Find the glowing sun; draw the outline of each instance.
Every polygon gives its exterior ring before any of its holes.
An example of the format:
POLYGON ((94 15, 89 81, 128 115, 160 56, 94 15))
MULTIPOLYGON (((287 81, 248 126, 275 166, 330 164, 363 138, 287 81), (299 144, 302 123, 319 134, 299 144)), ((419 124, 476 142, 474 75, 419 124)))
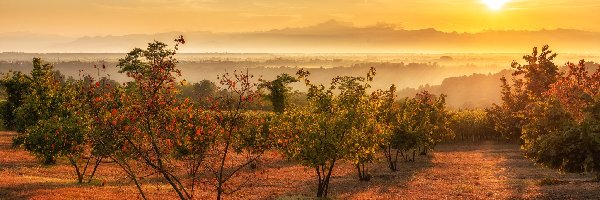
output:
POLYGON ((490 9, 495 10, 501 10, 504 5, 505 4, 511 0, 481 0, 481 2, 487 5, 490 9))

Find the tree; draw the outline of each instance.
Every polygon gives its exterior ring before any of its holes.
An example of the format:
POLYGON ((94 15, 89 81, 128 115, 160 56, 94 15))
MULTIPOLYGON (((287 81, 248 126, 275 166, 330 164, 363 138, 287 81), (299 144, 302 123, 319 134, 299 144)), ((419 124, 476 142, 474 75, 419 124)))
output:
MULTIPOLYGON (((172 187, 180 199, 190 199, 193 195, 182 182, 175 172, 177 167, 171 154, 175 150, 171 140, 181 134, 185 134, 184 130, 178 129, 176 117, 172 111, 177 109, 180 102, 176 97, 176 78, 180 76, 180 71, 176 66, 177 61, 174 57, 179 44, 185 43, 182 36, 174 41, 176 42, 174 49, 168 49, 166 44, 157 41, 148 44, 148 49, 136 48, 127 54, 125 58, 119 60, 120 73, 124 73, 134 80, 125 84, 126 94, 121 96, 124 105, 120 111, 113 107, 111 111, 105 111, 115 115, 111 122, 113 126, 121 125, 123 130, 127 127, 128 131, 119 131, 115 137, 120 138, 125 142, 123 147, 126 151, 127 158, 140 163, 156 172, 172 187)), ((126 159, 121 164, 122 168, 129 173, 134 182, 136 178, 129 166, 125 166, 126 159)))
POLYGON ((38 127, 34 128, 40 120, 48 120, 54 117, 62 117, 70 113, 63 104, 67 102, 70 97, 65 95, 73 95, 60 92, 67 89, 62 84, 63 80, 58 79, 51 64, 43 64, 39 58, 33 58, 33 68, 30 75, 30 79, 26 93, 22 100, 22 104, 13 111, 15 114, 16 128, 19 134, 14 140, 17 145, 24 145, 26 149, 33 152, 41 158, 45 164, 51 164, 55 163, 55 157, 60 153, 60 149, 56 149, 55 144, 62 142, 51 138, 49 134, 55 134, 42 131, 46 129, 38 127))
POLYGON ((19 133, 14 141, 16 145, 23 145, 26 149, 42 159, 44 164, 54 164, 58 157, 66 157, 76 173, 78 183, 82 183, 90 167, 94 166, 88 180, 92 179, 100 162, 96 160, 90 166, 91 156, 86 153, 90 148, 86 130, 87 124, 84 111, 83 94, 80 89, 83 85, 83 80, 66 79, 57 71, 53 71, 53 66, 49 64, 43 64, 39 58, 33 58, 33 68, 30 75, 14 72, 4 78, 2 82, 9 96, 9 101, 5 110, 5 116, 12 116, 13 120, 8 120, 9 126, 16 129, 19 133))
POLYGON ((217 86, 214 82, 207 80, 202 80, 202 81, 193 85, 194 89, 193 88, 193 93, 198 96, 203 97, 207 97, 214 96, 216 91, 217 91, 217 86))
POLYGON ((253 82, 253 76, 247 72, 239 72, 235 71, 232 75, 227 73, 219 77, 220 83, 224 91, 219 94, 216 98, 215 105, 213 106, 220 132, 216 136, 215 143, 211 147, 211 156, 207 162, 208 171, 213 175, 214 185, 217 192, 217 199, 221 199, 224 194, 230 194, 238 190, 227 185, 227 182, 231 180, 241 170, 245 167, 253 163, 263 154, 266 149, 263 145, 252 146, 248 145, 259 141, 269 139, 256 137, 269 137, 268 133, 264 133, 265 119, 261 118, 251 117, 247 108, 259 95, 257 88, 257 84, 253 82), (231 164, 231 159, 236 155, 245 154, 245 159, 238 163, 231 164))
POLYGON ((203 80, 197 83, 190 84, 187 80, 181 80, 180 85, 176 85, 179 92, 178 97, 181 99, 189 98, 193 103, 197 103, 205 107, 210 107, 212 102, 209 98, 215 97, 217 92, 218 87, 214 82, 207 80, 203 80))
POLYGON ((409 159, 409 151, 413 151, 412 155, 413 155, 412 159, 414 162, 415 153, 420 143, 420 138, 416 130, 418 122, 415 120, 417 112, 416 102, 414 99, 406 98, 400 101, 395 101, 394 96, 395 87, 391 87, 387 95, 386 102, 382 107, 381 122, 387 126, 387 131, 389 132, 387 140, 381 145, 387 162, 388 162, 388 168, 393 171, 397 171, 398 155, 402 156, 407 162, 409 159))
POLYGON ((390 170, 395 171, 397 170, 398 155, 402 156, 406 161, 415 159, 416 150, 420 148, 423 155, 429 150, 434 148, 437 144, 449 138, 453 137, 453 132, 449 128, 450 115, 445 107, 445 95, 435 96, 426 91, 421 92, 413 98, 408 98, 398 101, 394 99, 395 86, 393 86, 386 93, 384 102, 379 115, 379 120, 386 128, 387 133, 385 142, 380 143, 390 170), (412 159, 409 158, 409 151, 412 151, 412 159))
POLYGON ((496 129, 504 134, 512 137, 519 136, 522 140, 522 147, 526 152, 526 156, 543 165, 569 172, 594 172, 600 180, 600 159, 598 125, 598 102, 600 90, 600 69, 590 76, 583 60, 578 65, 566 63, 567 74, 560 73, 557 66, 552 62, 556 55, 551 53, 548 46, 544 46, 540 55, 535 47, 533 53, 523 57, 529 64, 523 66, 513 63, 513 67, 517 70, 513 73, 512 86, 503 78, 503 102, 501 106, 496 106, 488 112, 493 118, 496 123, 496 129))
POLYGON ((95 145, 93 151, 99 156, 110 158, 124 171, 135 184, 142 198, 147 198, 141 186, 140 177, 149 172, 158 175, 171 186, 180 199, 193 199, 196 190, 204 183, 213 183, 218 200, 224 195, 238 191, 227 184, 238 172, 258 159, 269 146, 268 116, 252 113, 246 108, 257 97, 256 84, 251 82, 252 76, 247 73, 226 74, 219 77, 223 90, 217 93, 206 94, 206 101, 195 101, 191 98, 181 95, 186 86, 185 81, 177 82, 180 73, 175 56, 179 45, 185 42, 181 37, 175 40, 175 47, 170 50, 166 44, 157 41, 148 44, 148 49, 136 48, 119 61, 120 72, 125 74, 133 80, 124 84, 113 83, 104 79, 97 81, 88 77, 91 86, 84 88, 87 101, 86 113, 89 117, 91 142, 95 145), (239 156, 248 156, 246 160, 238 164, 239 156))
POLYGON ((16 130, 20 132, 24 132, 24 128, 20 125, 24 122, 18 122, 16 118, 17 116, 16 109, 22 106, 24 98, 28 93, 29 86, 32 79, 27 75, 17 71, 13 72, 10 72, 4 75, 4 77, 0 81, 0 85, 6 94, 6 101, 0 106, 4 127, 10 130, 16 130))
POLYGON ((534 46, 532 54, 523 56, 523 58, 528 64, 522 65, 515 61, 510 65, 515 71, 512 75, 512 86, 504 76, 501 80, 502 82, 502 105, 494 105, 490 112, 496 122, 496 130, 508 138, 517 139, 521 136, 521 129, 526 122, 529 106, 535 101, 541 100, 545 92, 550 89, 551 84, 557 81, 560 75, 558 67, 552 62, 557 55, 550 50, 548 45, 545 45, 539 53, 538 48, 534 46))
MULTIPOLYGON (((124 90, 120 83, 102 76, 97 80, 89 75, 84 75, 79 90, 80 94, 76 100, 81 106, 77 114, 81 116, 81 120, 85 125, 82 131, 84 131, 86 136, 86 147, 85 151, 89 154, 85 156, 87 160, 82 167, 84 174, 91 161, 93 161, 93 166, 89 181, 91 180, 97 168, 104 159, 109 159, 120 165, 124 164, 129 165, 128 160, 124 158, 122 150, 125 144, 124 139, 119 137, 118 131, 129 131, 128 127, 123 130, 122 124, 125 120, 123 115, 119 115, 124 107, 124 103, 120 101, 124 95, 124 90)), ((94 66, 98 71, 98 77, 100 74, 100 70, 105 70, 105 66, 100 67, 94 66)), ((141 190, 139 183, 134 178, 134 183, 141 190)))
POLYGON ((276 117, 273 124, 277 125, 273 131, 277 133, 278 143, 280 149, 286 157, 299 162, 303 165, 314 169, 318 179, 317 192, 317 197, 323 197, 327 196, 332 173, 337 162, 343 159, 349 160, 356 165, 361 179, 369 177, 364 165, 372 160, 375 150, 379 145, 377 141, 378 128, 370 116, 365 114, 370 111, 370 105, 365 103, 371 100, 366 90, 376 71, 372 67, 365 77, 337 77, 333 79, 329 88, 322 85, 314 85, 307 77, 311 74, 303 69, 298 72, 299 78, 310 88, 307 94, 309 105, 300 107, 291 107, 276 117))
POLYGON ((261 88, 266 88, 269 92, 269 94, 265 96, 271 101, 274 111, 281 114, 284 110, 287 103, 287 99, 292 88, 288 86, 291 83, 298 82, 298 79, 287 74, 282 74, 278 75, 276 79, 271 81, 261 80, 263 82, 258 86, 261 88))
POLYGON ((332 86, 336 88, 339 93, 336 97, 336 105, 341 112, 342 117, 346 119, 347 127, 344 128, 349 129, 348 138, 348 154, 345 159, 355 164, 360 181, 370 181, 370 176, 367 165, 375 160, 375 154, 385 138, 383 128, 376 120, 377 112, 381 103, 381 99, 377 91, 369 95, 366 90, 370 88, 370 84, 375 74, 375 69, 371 68, 365 77, 355 77, 347 76, 337 77, 332 80, 332 86))
POLYGON ((526 151, 528 157, 549 167, 569 172, 595 172, 598 180, 600 177, 600 152, 599 127, 600 121, 598 109, 600 94, 600 69, 590 76, 582 59, 578 65, 567 63, 568 72, 554 83, 550 87, 543 95, 544 99, 535 102, 531 105, 532 109, 529 115, 529 121, 523 128, 523 147, 526 151))
MULTIPOLYGON (((143 165, 132 161, 132 158, 137 158, 138 151, 132 150, 128 140, 130 138, 134 119, 126 114, 129 103, 136 104, 133 102, 127 102, 127 94, 126 88, 122 85, 103 76, 97 80, 87 74, 84 78, 84 85, 80 88, 84 95, 79 100, 85 105, 83 114, 87 116, 88 128, 88 137, 92 147, 91 151, 92 155, 99 157, 98 162, 103 158, 107 158, 120 167, 134 183, 140 193, 142 199, 147 199, 141 187, 141 184, 138 178, 138 171, 146 170, 143 165)), ((98 76, 100 76, 100 69, 95 67, 98 71, 98 76)))
POLYGON ((451 139, 454 135, 451 129, 449 129, 450 115, 446 109, 445 97, 444 93, 438 97, 426 91, 424 91, 416 95, 415 99, 417 107, 417 112, 415 120, 418 124, 415 130, 421 138, 420 143, 422 150, 421 154, 424 155, 430 150, 434 148, 437 144, 447 139, 451 139))

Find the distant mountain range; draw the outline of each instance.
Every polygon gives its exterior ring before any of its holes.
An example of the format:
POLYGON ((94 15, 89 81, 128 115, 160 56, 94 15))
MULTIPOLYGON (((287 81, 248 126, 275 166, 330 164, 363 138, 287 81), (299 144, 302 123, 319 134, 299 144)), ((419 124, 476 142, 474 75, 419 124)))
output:
POLYGON ((248 52, 257 53, 261 52, 280 53, 464 53, 509 53, 530 52, 531 47, 549 44, 556 52, 567 53, 600 53, 600 33, 568 29, 540 30, 536 31, 504 30, 485 31, 476 33, 443 32, 433 29, 407 30, 386 24, 381 24, 365 27, 356 27, 349 23, 331 20, 313 26, 294 28, 279 29, 257 32, 223 33, 207 32, 173 32, 154 34, 137 34, 118 36, 107 36, 72 38, 53 35, 34 34, 18 32, 8 33, 0 33, 0 52, 64 52, 79 53, 100 52, 104 53, 113 52, 126 52, 135 47, 144 47, 149 42, 156 40, 169 42, 179 35, 184 35, 187 42, 182 48, 182 52, 248 52))

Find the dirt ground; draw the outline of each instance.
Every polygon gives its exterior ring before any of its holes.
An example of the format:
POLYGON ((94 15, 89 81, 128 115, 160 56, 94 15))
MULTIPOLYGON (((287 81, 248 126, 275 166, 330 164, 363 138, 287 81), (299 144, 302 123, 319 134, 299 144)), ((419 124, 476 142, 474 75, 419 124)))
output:
MULTIPOLYGON (((372 178, 371 182, 359 182, 351 165, 343 163, 336 167, 330 187, 330 198, 337 199, 600 199, 600 183, 591 181, 592 177, 588 174, 564 174, 535 165, 525 158, 517 145, 484 142, 477 144, 452 144, 439 146, 428 156, 419 156, 415 162, 401 162, 399 172, 390 172, 383 161, 371 165, 372 178)), ((48 166, 40 165, 35 157, 21 149, 11 149, 11 140, 15 133, 0 132, 0 199, 138 199, 139 195, 133 186, 117 167, 111 164, 100 165, 96 180, 82 185, 76 184, 74 172, 65 160, 59 160, 58 165, 48 166)), ((231 195, 227 195, 224 199, 305 199, 315 196, 316 180, 313 170, 288 162, 272 152, 266 154, 261 161, 258 173, 243 172, 239 178, 233 181, 242 182, 250 180, 244 188, 231 195)), ((176 197, 166 184, 157 181, 145 180, 144 189, 151 199, 172 199, 176 197)), ((203 192, 196 193, 198 199, 214 198, 211 188, 204 188, 203 192)))

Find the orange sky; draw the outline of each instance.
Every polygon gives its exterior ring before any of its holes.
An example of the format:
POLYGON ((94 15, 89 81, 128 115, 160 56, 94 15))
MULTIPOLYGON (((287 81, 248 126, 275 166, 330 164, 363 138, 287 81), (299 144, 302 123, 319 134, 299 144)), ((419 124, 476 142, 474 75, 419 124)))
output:
POLYGON ((139 0, 0 0, 0 32, 24 32, 78 36, 119 35, 137 33, 153 33, 173 31, 204 31, 225 32, 258 31, 279 28, 308 26, 332 19, 340 21, 350 22, 357 26, 367 26, 379 23, 388 23, 407 29, 434 28, 444 31, 476 32, 488 29, 502 30, 509 29, 531 30, 565 28, 600 32, 600 15, 596 14, 600 7, 600 0, 511 0, 499 10, 492 10, 479 0, 308 0, 139 0))

